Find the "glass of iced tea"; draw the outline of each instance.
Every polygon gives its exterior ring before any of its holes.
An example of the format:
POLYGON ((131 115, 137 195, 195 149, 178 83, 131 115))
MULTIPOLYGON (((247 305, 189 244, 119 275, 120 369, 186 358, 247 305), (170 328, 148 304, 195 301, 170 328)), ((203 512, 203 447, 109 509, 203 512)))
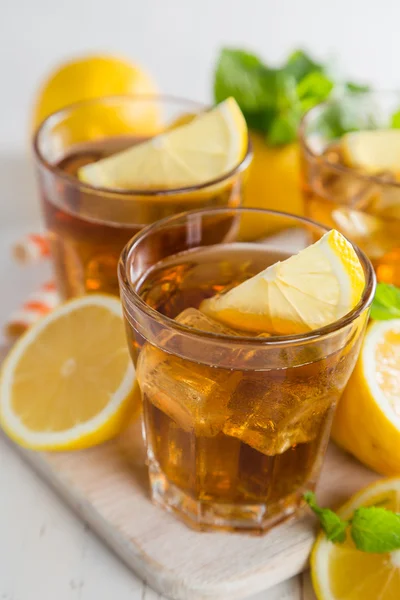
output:
POLYGON ((305 334, 284 336, 251 334, 225 326, 204 314, 199 308, 203 300, 243 282, 277 261, 285 259, 322 237, 327 229, 311 221, 290 215, 266 210, 225 208, 190 212, 163 220, 137 234, 124 249, 119 265, 119 278, 129 346, 142 395, 144 410, 144 428, 153 501, 173 512, 193 528, 263 532, 301 508, 303 492, 315 486, 328 441, 335 406, 355 364, 374 289, 374 274, 371 264, 362 252, 358 252, 367 283, 356 308, 333 324, 305 334), (241 219, 257 222, 257 235, 242 232, 241 219))
POLYGON ((340 231, 364 250, 373 263, 379 281, 400 285, 400 129, 400 92, 354 92, 339 99, 321 104, 310 110, 303 119, 300 130, 300 139, 302 154, 303 189, 306 215, 315 220, 340 231))
POLYGON ((103 292, 118 294, 117 265, 120 252, 129 239, 144 226, 165 217, 190 209, 218 206, 237 206, 240 202, 244 175, 251 159, 250 148, 234 168, 218 180, 206 181, 200 185, 177 189, 115 189, 95 187, 79 180, 77 176, 78 170, 85 165, 95 162, 160 133, 189 121, 206 107, 194 102, 163 96, 117 96, 84 101, 57 112, 44 121, 35 136, 34 149, 45 219, 49 235, 57 285, 64 299, 91 292, 103 292))

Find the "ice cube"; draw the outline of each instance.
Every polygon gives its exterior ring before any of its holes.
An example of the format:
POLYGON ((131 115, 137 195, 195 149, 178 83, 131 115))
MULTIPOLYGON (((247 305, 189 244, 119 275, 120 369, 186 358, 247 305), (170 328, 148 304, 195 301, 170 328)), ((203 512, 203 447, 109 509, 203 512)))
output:
POLYGON ((180 323, 198 330, 233 336, 239 336, 239 333, 223 324, 218 322, 204 314, 199 310, 192 308, 186 309, 177 316, 175 320, 180 323))
POLYGON ((344 171, 337 173, 333 172, 330 166, 326 168, 321 166, 321 171, 316 174, 312 184, 315 191, 320 197, 331 199, 336 203, 353 207, 360 210, 364 210, 375 202, 379 193, 379 186, 372 182, 366 181, 362 178, 360 178, 358 172, 348 172, 344 171))
MULTIPOLYGON (((234 371, 215 367, 185 359, 185 344, 194 344, 193 340, 182 341, 182 336, 171 334, 171 338, 164 342, 164 347, 179 349, 179 355, 166 352, 148 343, 142 349, 138 361, 136 373, 144 398, 165 413, 181 428, 186 431, 194 431, 196 435, 209 437, 217 435, 222 430, 227 417, 227 406, 230 396, 240 380, 240 374, 234 371)), ((207 317, 196 309, 187 309, 175 319, 182 324, 210 332, 235 334, 231 330, 207 317)))
POLYGON ((397 183, 397 185, 384 185, 380 186, 380 190, 376 201, 371 212, 378 216, 389 219, 400 219, 400 190, 398 186, 399 181, 393 178, 390 182, 397 183))
POLYGON ((266 373, 259 372, 246 375, 240 382, 234 392, 228 406, 229 416, 224 425, 224 433, 237 438, 266 455, 273 456, 284 452, 294 445, 313 441, 319 434, 322 423, 334 400, 321 390, 317 391, 312 384, 294 384, 283 379, 279 382, 279 375, 276 371, 273 378, 266 373))
MULTIPOLYGON (((233 345, 221 343, 217 340, 211 340, 205 336, 196 338, 186 334, 180 335, 174 332, 168 331, 164 331, 159 340, 160 344, 168 353, 176 355, 182 358, 188 358, 195 363, 205 363, 209 365, 217 366, 223 364, 228 368, 237 366, 237 356, 242 350, 242 345, 233 345)), ((177 316, 175 320, 182 324, 194 329, 218 335, 240 336, 240 333, 222 324, 207 316, 195 308, 190 308, 185 310, 177 316)))

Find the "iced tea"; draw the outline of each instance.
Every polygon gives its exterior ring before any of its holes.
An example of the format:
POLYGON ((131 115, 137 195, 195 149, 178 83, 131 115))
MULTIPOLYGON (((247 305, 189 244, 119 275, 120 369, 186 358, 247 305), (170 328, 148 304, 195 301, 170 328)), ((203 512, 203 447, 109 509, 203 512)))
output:
POLYGON ((400 109, 400 94, 372 93, 360 93, 347 96, 340 100, 323 104, 313 109, 304 117, 300 133, 302 151, 303 187, 306 215, 329 227, 337 229, 362 248, 371 260, 375 268, 378 280, 400 285, 400 188, 399 173, 384 171, 372 175, 347 166, 341 145, 341 135, 349 131, 391 128, 393 119, 400 109))
POLYGON ((188 215, 159 225, 125 249, 120 267, 121 290, 126 316, 128 339, 143 399, 145 428, 153 499, 176 513, 196 528, 221 528, 262 532, 301 507, 304 490, 314 488, 327 444, 335 407, 356 360, 367 311, 363 309, 352 320, 326 335, 299 336, 295 339, 268 336, 268 331, 250 339, 244 331, 230 329, 206 316, 198 310, 202 300, 238 284, 319 238, 325 231, 300 219, 266 211, 252 212, 265 235, 256 241, 240 240, 240 219, 247 211, 225 212, 225 231, 210 244, 208 229, 216 214, 211 211, 188 215), (168 232, 175 238, 175 253, 169 255, 163 250, 154 254, 157 239, 168 232), (197 239, 190 244, 190 236, 182 237, 182 230, 192 230, 196 222, 197 239))
POLYGON ((145 225, 185 210, 210 206, 236 206, 240 203, 244 172, 248 165, 250 154, 217 186, 207 184, 183 190, 160 190, 144 189, 139 191, 103 189, 84 184, 77 179, 78 168, 140 142, 180 121, 183 115, 192 115, 205 108, 193 102, 157 97, 115 97, 88 101, 75 105, 49 117, 39 129, 35 143, 40 188, 55 270, 57 285, 63 299, 91 292, 104 292, 118 294, 117 267, 120 252, 129 239, 145 225))

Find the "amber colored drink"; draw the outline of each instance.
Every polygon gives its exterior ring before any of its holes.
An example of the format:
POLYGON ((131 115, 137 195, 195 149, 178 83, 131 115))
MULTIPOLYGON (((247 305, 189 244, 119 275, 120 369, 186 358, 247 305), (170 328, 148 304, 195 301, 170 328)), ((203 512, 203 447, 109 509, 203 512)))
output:
POLYGON ((361 130, 390 127, 391 115, 398 111, 400 104, 399 94, 372 93, 355 95, 333 103, 327 103, 314 108, 304 117, 300 135, 302 152, 303 192, 305 207, 305 215, 331 228, 336 228, 363 249, 373 263, 379 281, 400 285, 400 185, 398 174, 387 172, 378 173, 373 176, 347 166, 340 145, 340 138, 333 139, 329 127, 333 114, 339 115, 344 124, 361 130))
MULTIPOLYGON (((118 293, 116 274, 119 255, 127 240, 140 230, 140 225, 130 225, 129 206, 126 213, 127 223, 115 223, 111 218, 108 222, 102 219, 96 219, 96 211, 90 216, 84 213, 85 201, 91 202, 91 198, 84 189, 65 185, 65 194, 64 203, 73 209, 70 211, 54 202, 54 198, 44 192, 42 196, 45 220, 47 225, 58 288, 63 298, 69 298, 89 292, 106 292, 114 294, 118 293)), ((135 138, 111 138, 100 141, 79 145, 61 160, 55 167, 61 171, 76 179, 80 167, 99 160, 131 145, 137 141, 135 138)))
MULTIPOLYGON (((172 356, 149 345, 144 349, 138 364, 137 377, 142 390, 150 444, 156 460, 171 482, 195 498, 224 503, 293 502, 293 494, 299 498, 305 487, 313 485, 326 444, 338 392, 343 388, 349 364, 353 364, 356 348, 352 344, 321 358, 306 352, 300 361, 293 358, 297 365, 285 370, 269 366, 259 370, 236 368, 234 355, 231 368, 218 368, 209 364, 209 356, 205 355, 195 362, 172 356)), ((181 312, 186 308, 199 306, 202 300, 237 284, 287 256, 251 246, 245 248, 222 245, 212 250, 189 251, 166 260, 149 273, 138 292, 150 306, 188 326, 206 326, 208 331, 229 332, 200 314, 181 312)), ((241 360, 246 367, 245 349, 241 360)))
MULTIPOLYGON (((121 287, 127 321, 128 339, 142 395, 153 499, 176 512, 191 525, 198 528, 222 528, 261 532, 293 513, 301 506, 303 493, 315 486, 327 444, 335 406, 353 368, 359 349, 360 335, 365 323, 365 314, 336 335, 292 343, 281 338, 277 344, 265 331, 249 340, 244 332, 227 328, 202 314, 198 309, 202 300, 237 284, 290 255, 281 239, 281 234, 268 236, 258 243, 236 242, 234 219, 227 243, 209 244, 207 240, 207 219, 203 218, 204 244, 163 258, 140 276, 134 286, 138 297, 149 307, 178 324, 178 329, 151 325, 134 310, 122 277, 121 287)), ((140 253, 147 257, 147 248, 137 245, 132 252, 131 259, 140 261, 140 253)), ((257 222, 266 225, 265 211, 258 211, 261 215, 257 222)), ((322 231, 315 225, 315 231, 304 233, 317 235, 322 231)), ((283 222, 296 219, 281 216, 283 222)))
POLYGON ((250 154, 230 173, 216 185, 212 182, 191 188, 171 190, 124 190, 96 188, 82 183, 77 176, 79 168, 147 139, 137 115, 149 116, 154 112, 162 114, 164 121, 158 133, 178 122, 183 114, 198 112, 203 108, 194 103, 159 97, 114 97, 84 102, 57 113, 44 122, 36 137, 35 146, 40 188, 58 289, 64 299, 92 292, 103 292, 118 294, 117 267, 119 255, 126 242, 144 226, 160 219, 186 210, 210 206, 237 206, 241 200, 243 175, 248 165, 250 154))

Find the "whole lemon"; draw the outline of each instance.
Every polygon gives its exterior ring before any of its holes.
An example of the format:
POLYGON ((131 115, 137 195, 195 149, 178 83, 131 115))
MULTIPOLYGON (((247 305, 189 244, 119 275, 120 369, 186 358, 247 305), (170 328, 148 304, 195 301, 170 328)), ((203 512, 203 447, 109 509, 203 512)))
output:
MULTIPOLYGON (((119 95, 135 95, 139 94, 152 95, 157 94, 158 90, 152 78, 140 67, 123 58, 101 55, 91 55, 66 62, 53 71, 42 84, 35 103, 32 122, 35 131, 44 119, 54 112, 77 102, 106 96, 119 95)), ((158 109, 153 105, 146 113, 150 126, 152 119, 156 116, 158 121, 158 109)))

